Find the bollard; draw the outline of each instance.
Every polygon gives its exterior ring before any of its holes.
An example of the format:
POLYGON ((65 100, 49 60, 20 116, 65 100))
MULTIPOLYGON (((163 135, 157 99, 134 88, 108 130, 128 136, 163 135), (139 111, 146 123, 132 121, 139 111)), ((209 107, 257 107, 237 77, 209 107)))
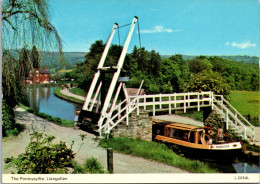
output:
POLYGON ((112 148, 108 148, 107 151, 107 165, 108 171, 111 175, 113 172, 113 149, 112 148))

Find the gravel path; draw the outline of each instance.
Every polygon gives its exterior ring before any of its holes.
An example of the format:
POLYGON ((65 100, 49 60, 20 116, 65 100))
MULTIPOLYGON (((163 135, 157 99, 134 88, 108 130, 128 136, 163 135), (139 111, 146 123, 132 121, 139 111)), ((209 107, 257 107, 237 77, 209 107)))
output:
MULTIPOLYGON (((72 128, 61 127, 27 112, 20 108, 16 108, 16 118, 18 123, 25 125, 26 129, 22 132, 16 137, 12 137, 4 138, 2 142, 2 166, 4 166, 3 159, 7 157, 13 156, 17 156, 21 153, 25 152, 25 148, 29 142, 29 134, 35 131, 42 132, 56 137, 55 142, 63 141, 65 142, 69 148, 73 140, 74 141, 73 150, 76 154, 75 160, 80 164, 84 164, 85 159, 92 157, 97 158, 100 163, 107 169, 106 150, 102 148, 98 147, 98 143, 95 139, 95 135, 79 130, 72 128), (87 138, 82 141, 81 140, 80 134, 86 134, 87 138)), ((114 173, 185 173, 186 171, 180 169, 156 162, 137 157, 116 153, 114 151, 114 173)), ((5 174, 10 173, 12 169, 7 170, 3 168, 2 171, 5 174)))

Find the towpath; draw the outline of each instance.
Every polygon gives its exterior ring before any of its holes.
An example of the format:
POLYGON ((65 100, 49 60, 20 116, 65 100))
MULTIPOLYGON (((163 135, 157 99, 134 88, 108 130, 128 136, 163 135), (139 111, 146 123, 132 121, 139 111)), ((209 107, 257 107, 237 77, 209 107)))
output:
MULTIPOLYGON (((83 164, 86 159, 93 157, 98 159, 105 169, 107 169, 107 163, 106 150, 98 146, 98 141, 95 140, 95 135, 88 133, 84 131, 72 128, 68 128, 59 126, 25 111, 21 108, 17 108, 15 112, 16 116, 16 121, 21 124, 25 126, 25 130, 15 137, 8 137, 3 139, 2 144, 2 167, 4 167, 4 158, 13 156, 16 157, 21 153, 25 153, 25 149, 29 142, 29 135, 34 131, 42 132, 43 134, 53 135, 57 138, 54 140, 58 143, 60 141, 64 141, 69 148, 74 140, 73 150, 76 154, 75 159, 79 164, 83 164), (82 141, 80 135, 85 134, 86 138, 82 141)), ((147 160, 139 157, 135 157, 114 152, 114 173, 183 173, 188 172, 177 168, 153 161, 147 160)), ((11 173, 12 169, 6 169, 2 168, 2 173, 6 174, 11 173)))
POLYGON ((75 94, 70 92, 68 89, 62 89, 60 92, 65 95, 71 97, 73 97, 79 99, 83 101, 85 101, 86 97, 85 97, 78 95, 75 94))

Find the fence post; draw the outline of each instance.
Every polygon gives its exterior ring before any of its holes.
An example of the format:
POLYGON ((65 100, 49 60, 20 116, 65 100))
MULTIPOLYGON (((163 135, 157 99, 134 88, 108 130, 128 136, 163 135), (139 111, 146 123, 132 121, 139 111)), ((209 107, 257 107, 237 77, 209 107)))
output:
POLYGON ((190 107, 190 94, 189 93, 191 92, 188 92, 188 107, 190 107))
POLYGON ((244 139, 247 140, 247 136, 246 127, 244 125, 244 139))
POLYGON ((184 95, 184 113, 186 113, 186 95, 184 95))
POLYGON ((229 116, 228 118, 228 111, 226 111, 226 128, 228 131, 229 126, 228 125, 229 116))
POLYGON ((200 111, 200 97, 199 92, 197 96, 198 98, 198 104, 197 102, 198 106, 198 111, 200 111))
POLYGON ((137 114, 139 117, 139 96, 137 96, 137 114))
POLYGON ((155 97, 153 97, 153 116, 155 116, 155 97))
POLYGON ((108 171, 111 175, 113 172, 113 149, 112 148, 108 148, 107 151, 107 165, 108 171))
POLYGON ((161 110, 162 108, 162 103, 161 105, 162 99, 162 94, 160 92, 160 106, 159 104, 160 108, 161 110))
POLYGON ((171 114, 171 95, 169 95, 169 114, 171 114))
POLYGON ((144 110, 146 110, 146 94, 144 94, 144 110))
POLYGON ((128 127, 129 123, 129 105, 127 105, 126 110, 126 124, 128 127))
POLYGON ((175 101, 174 106, 176 109, 176 105, 177 104, 176 100, 177 102, 176 93, 174 93, 174 103, 175 101))
POLYGON ((235 110, 235 114, 236 120, 235 118, 235 123, 237 126, 237 118, 238 120, 237 114, 237 110, 235 110))
POLYGON ((214 99, 214 95, 212 91, 211 93, 211 108, 213 111, 214 99))

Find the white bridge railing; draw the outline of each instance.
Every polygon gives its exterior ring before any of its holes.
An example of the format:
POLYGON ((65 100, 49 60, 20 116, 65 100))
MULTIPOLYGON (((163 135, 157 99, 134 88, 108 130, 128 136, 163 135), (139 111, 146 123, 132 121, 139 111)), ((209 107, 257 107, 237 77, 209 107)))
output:
POLYGON ((255 127, 242 115, 222 96, 224 95, 214 95, 213 100, 213 109, 217 110, 220 114, 222 114, 225 119, 226 123, 226 128, 227 130, 230 129, 234 131, 237 131, 237 133, 241 133, 241 134, 243 137, 243 139, 247 139, 250 138, 254 140, 255 140, 255 127))
POLYGON ((213 93, 211 92, 193 92, 191 93, 183 93, 165 94, 161 94, 147 95, 137 96, 137 113, 138 115, 140 110, 152 111, 153 112, 153 116, 155 116, 156 112, 159 111, 168 110, 169 114, 171 114, 172 110, 181 109, 183 109, 185 114, 188 108, 196 108, 199 112, 201 107, 211 106, 212 102, 212 97, 213 93))
POLYGON ((215 95, 211 91, 207 92, 196 92, 184 93, 164 94, 142 95, 134 96, 130 96, 123 101, 116 105, 107 115, 105 121, 103 119, 99 121, 99 133, 103 132, 109 134, 113 128, 123 121, 125 121, 127 126, 129 123, 129 116, 135 109, 138 116, 141 110, 152 112, 153 116, 155 116, 156 112, 163 111, 168 111, 169 114, 171 114, 173 110, 183 110, 186 114, 186 110, 190 108, 196 108, 199 112, 202 107, 210 107, 215 110, 225 118, 227 131, 229 129, 234 130, 242 134, 244 139, 250 138, 254 140, 255 134, 254 126, 247 120, 228 102, 224 99, 222 95, 215 95))

